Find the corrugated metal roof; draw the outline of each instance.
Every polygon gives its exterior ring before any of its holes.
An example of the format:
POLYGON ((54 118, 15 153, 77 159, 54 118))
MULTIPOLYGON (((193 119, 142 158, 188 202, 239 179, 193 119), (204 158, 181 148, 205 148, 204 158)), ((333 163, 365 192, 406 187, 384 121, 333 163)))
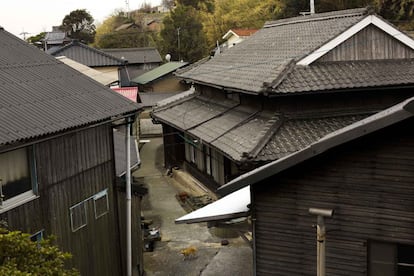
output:
POLYGON ((28 44, 22 40, 1 29, 0 36, 0 145, 51 134, 110 119, 117 116, 135 112, 141 107, 137 104, 133 103, 104 86, 41 51, 35 47, 28 44))
POLYGON ((167 63, 162 65, 143 74, 131 80, 131 82, 132 82, 143 85, 161 78, 176 71, 176 70, 185 66, 189 63, 185 62, 169 62, 167 63))
POLYGON ((178 73, 180 77, 197 82, 254 93, 260 93, 266 90, 266 84, 272 83, 283 73, 292 60, 296 61, 308 55, 313 51, 326 43, 366 17, 367 9, 357 9, 310 16, 298 17, 271 22, 242 43, 209 60, 178 73))
POLYGON ((84 44, 77 41, 72 41, 72 42, 60 48, 48 51, 49 54, 55 56, 65 56, 80 63, 90 67, 116 66, 120 66, 125 64, 125 60, 116 57, 97 49, 88 46, 84 44))
POLYGON ((136 87, 122 87, 118 88, 111 88, 111 89, 128 99, 134 102, 137 102, 138 88, 136 87))
POLYGON ((109 85, 114 82, 118 81, 118 78, 113 76, 113 74, 106 73, 102 72, 99 71, 77 62, 68 58, 64 56, 59 56, 61 57, 55 57, 60 61, 61 61, 67 65, 80 72, 91 78, 104 85, 109 85))
POLYGON ((128 64, 134 64, 157 63, 161 63, 162 59, 157 49, 152 47, 145 47, 143 48, 121 48, 105 49, 101 49, 105 52, 120 59, 124 59, 128 61, 128 64))

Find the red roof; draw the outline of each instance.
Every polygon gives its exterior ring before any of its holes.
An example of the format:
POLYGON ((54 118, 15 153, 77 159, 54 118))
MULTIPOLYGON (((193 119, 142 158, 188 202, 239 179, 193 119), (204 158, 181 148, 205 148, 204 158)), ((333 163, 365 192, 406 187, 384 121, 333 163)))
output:
POLYGON ((136 87, 123 87, 119 88, 112 88, 112 90, 113 90, 127 98, 134 102, 138 102, 137 101, 138 88, 136 87))
POLYGON ((249 36, 253 34, 259 30, 256 29, 230 29, 239 36, 249 36))

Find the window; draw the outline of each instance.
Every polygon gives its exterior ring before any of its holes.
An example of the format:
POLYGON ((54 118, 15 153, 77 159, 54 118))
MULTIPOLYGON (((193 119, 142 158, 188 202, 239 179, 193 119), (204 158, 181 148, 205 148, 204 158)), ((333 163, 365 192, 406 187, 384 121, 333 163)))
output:
POLYGON ((0 212, 3 212, 13 208, 35 198, 37 193, 37 185, 35 167, 34 154, 33 147, 27 147, 0 154, 0 212))
POLYGON ((103 216, 109 212, 109 202, 107 189, 102 191, 97 193, 96 194, 85 199, 81 202, 76 204, 69 208, 70 214, 70 219, 72 232, 75 232, 82 228, 86 226, 88 222, 88 216, 93 217, 88 212, 87 204, 91 204, 93 200, 94 207, 93 212, 94 210, 95 220, 103 216))
POLYGON ((40 243, 41 240, 43 240, 43 234, 44 230, 43 230, 36 232, 36 233, 31 236, 30 235, 30 240, 34 242, 40 243))
POLYGON ((407 245, 374 241, 370 241, 369 246, 369 275, 382 276, 403 276, 414 275, 414 245, 407 245))
POLYGON ((95 216, 96 219, 104 215, 109 212, 109 204, 108 199, 107 190, 105 190, 95 195, 93 199, 94 200, 94 204, 95 216))
POLYGON ((86 226, 87 224, 87 209, 86 205, 87 201, 83 201, 75 205, 70 208, 70 214, 71 226, 72 232, 75 232, 80 229, 86 226))

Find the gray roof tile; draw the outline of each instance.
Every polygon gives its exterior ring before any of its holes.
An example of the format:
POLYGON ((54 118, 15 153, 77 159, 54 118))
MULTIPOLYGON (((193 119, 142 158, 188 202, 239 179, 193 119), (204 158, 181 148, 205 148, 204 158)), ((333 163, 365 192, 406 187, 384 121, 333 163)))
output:
POLYGON ((164 107, 154 109, 153 116, 157 119, 181 130, 185 130, 199 139, 217 149, 236 162, 257 161, 269 161, 274 160, 301 149, 329 133, 341 128, 370 115, 368 111, 363 114, 356 112, 352 114, 332 114, 328 116, 323 114, 311 114, 301 118, 276 113, 270 110, 260 111, 244 106, 215 103, 199 96, 196 96, 181 102, 164 107))
POLYGON ((386 86, 414 84, 414 59, 402 59, 400 60, 382 60, 360 61, 330 62, 312 64, 308 66, 296 66, 286 77, 280 84, 272 89, 272 93, 290 93, 303 92, 320 91, 336 89, 345 89, 386 86))
POLYGON ((255 158, 255 160, 266 161, 275 160, 302 149, 326 135, 332 132, 342 128, 367 117, 372 113, 365 113, 367 114, 343 115, 332 115, 329 117, 321 118, 316 117, 292 119, 288 119, 284 122, 276 133, 266 144, 255 158))
POLYGON ((183 130, 188 130, 219 116, 228 110, 236 106, 238 104, 233 101, 227 100, 216 103, 214 99, 203 97, 196 97, 194 96, 184 101, 179 101, 175 104, 169 105, 156 109, 153 113, 156 118, 161 121, 168 122, 177 128, 183 130))
POLYGON ((123 60, 114 56, 97 49, 88 46, 84 44, 77 41, 74 41, 60 48, 56 49, 51 49, 48 53, 56 57, 61 56, 65 56, 80 63, 90 67, 115 66, 119 66, 124 64, 126 60, 123 60))
POLYGON ((7 32, 1 29, 0 36, 0 145, 51 134, 109 119, 115 116, 138 111, 140 106, 128 100, 84 75, 7 32))
POLYGON ((358 9, 340 12, 316 15, 308 17, 300 17, 268 23, 265 27, 236 46, 217 56, 188 69, 178 73, 180 77, 197 82, 255 93, 264 92, 266 83, 273 83, 293 60, 297 61, 340 34, 361 20, 366 16, 366 9, 358 9))

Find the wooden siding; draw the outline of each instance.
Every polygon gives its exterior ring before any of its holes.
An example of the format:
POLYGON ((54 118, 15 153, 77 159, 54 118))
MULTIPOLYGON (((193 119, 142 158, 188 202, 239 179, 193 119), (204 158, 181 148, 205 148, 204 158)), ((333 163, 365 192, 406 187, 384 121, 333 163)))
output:
POLYGON ((312 227, 316 222, 316 217, 309 214, 308 209, 312 207, 335 209, 335 216, 325 220, 327 232, 326 255, 327 275, 367 275, 367 244, 370 239, 375 240, 414 245, 414 127, 414 120, 410 119, 392 128, 375 133, 330 151, 326 154, 311 160, 253 186, 253 208, 256 256, 255 258, 257 275, 316 275, 316 230, 312 227))
POLYGON ((182 167, 185 157, 185 145, 182 132, 179 131, 170 126, 163 124, 162 126, 163 130, 164 160, 164 164, 165 168, 171 168, 177 166, 182 167))
POLYGON ((364 60, 385 59, 391 59, 414 58, 414 51, 377 27, 372 25, 370 25, 359 32, 320 58, 317 62, 336 61, 364 60))
POLYGON ((73 254, 71 265, 79 269, 82 275, 122 275, 119 234, 117 226, 118 218, 115 211, 116 205, 114 194, 114 166, 112 129, 108 124, 97 127, 66 135, 50 140, 35 145, 35 152, 39 197, 35 200, 11 210, 1 216, 7 219, 9 226, 13 229, 19 229, 27 232, 34 233, 40 230, 44 230, 46 235, 55 234, 60 248, 73 254), (87 225, 76 232, 72 232, 70 218, 70 207, 89 198, 107 188, 109 203, 109 212, 101 217, 95 219, 93 200, 86 201, 87 211, 87 225))
POLYGON ((189 86, 179 81, 181 80, 176 77, 171 75, 170 76, 166 76, 145 85, 139 85, 139 90, 142 92, 167 93, 166 92, 170 93, 171 92, 180 92, 185 91, 189 89, 189 86))

